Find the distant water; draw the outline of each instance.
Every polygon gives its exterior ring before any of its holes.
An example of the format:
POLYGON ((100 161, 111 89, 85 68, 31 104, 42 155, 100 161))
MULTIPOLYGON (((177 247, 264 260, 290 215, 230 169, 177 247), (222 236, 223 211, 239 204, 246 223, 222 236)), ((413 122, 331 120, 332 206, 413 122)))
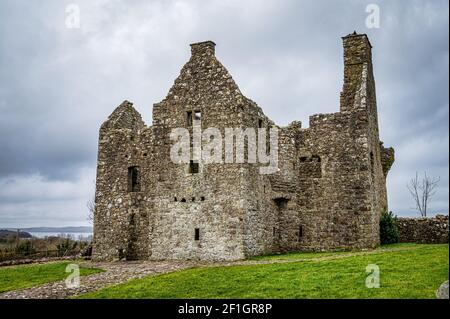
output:
POLYGON ((68 233, 54 232, 28 232, 34 237, 39 238, 52 237, 50 236, 57 237, 62 237, 66 238, 67 237, 78 240, 78 239, 82 238, 86 240, 87 239, 92 238, 93 233, 88 233, 72 232, 68 233))

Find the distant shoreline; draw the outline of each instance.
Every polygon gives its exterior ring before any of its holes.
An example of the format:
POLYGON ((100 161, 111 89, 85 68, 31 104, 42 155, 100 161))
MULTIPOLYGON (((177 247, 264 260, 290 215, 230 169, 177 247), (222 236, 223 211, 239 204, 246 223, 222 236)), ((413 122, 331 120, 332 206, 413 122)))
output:
POLYGON ((66 233, 60 232, 30 232, 31 236, 34 238, 42 239, 50 237, 52 237, 69 238, 77 240, 81 238, 85 239, 92 238, 93 234, 92 232, 64 232, 66 233))
POLYGON ((87 226, 67 226, 65 227, 35 227, 13 228, 4 228, 4 229, 12 231, 16 231, 18 230, 31 233, 89 233, 93 234, 93 227, 87 226))

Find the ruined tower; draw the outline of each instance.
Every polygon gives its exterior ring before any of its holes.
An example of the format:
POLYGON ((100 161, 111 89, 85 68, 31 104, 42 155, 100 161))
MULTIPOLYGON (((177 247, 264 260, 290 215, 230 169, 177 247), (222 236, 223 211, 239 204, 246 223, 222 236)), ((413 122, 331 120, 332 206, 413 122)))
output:
POLYGON ((327 250, 373 248, 379 243, 379 216, 387 208, 386 175, 393 162, 393 150, 384 148, 379 139, 376 98, 371 56, 371 45, 366 35, 352 34, 344 37, 344 81, 339 113, 311 115, 309 128, 303 129, 298 121, 286 127, 277 127, 253 101, 244 96, 226 69, 216 58, 215 43, 210 41, 191 44, 191 58, 184 66, 165 99, 153 105, 153 124, 147 127, 130 102, 124 101, 109 117, 100 128, 97 174, 93 258, 99 260, 130 259, 179 259, 232 260, 279 251, 327 250), (193 137, 195 129, 204 129, 215 127, 222 133, 228 128, 278 129, 278 170, 273 174, 260 174, 258 163, 207 163, 194 156, 196 145, 188 163, 175 163, 169 158, 173 141, 170 136, 174 129, 186 129, 193 137))

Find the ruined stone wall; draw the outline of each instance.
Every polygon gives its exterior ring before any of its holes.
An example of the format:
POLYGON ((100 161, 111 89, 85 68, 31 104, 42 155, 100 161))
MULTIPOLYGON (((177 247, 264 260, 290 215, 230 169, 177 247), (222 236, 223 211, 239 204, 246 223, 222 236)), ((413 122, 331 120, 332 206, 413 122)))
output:
MULTIPOLYGON (((377 106, 375 83, 373 72, 371 44, 366 35, 351 34, 343 38, 344 42, 344 88, 341 97, 341 111, 364 110, 367 112, 367 132, 359 140, 363 147, 366 157, 363 161, 368 164, 364 167, 370 173, 369 178, 370 196, 369 194, 370 223, 367 224, 367 228, 372 227, 371 234, 379 234, 379 219, 382 213, 387 210, 386 180, 383 171, 381 143, 379 137, 379 132, 377 106)), ((378 238, 371 238, 374 240, 378 243, 378 238)))
POLYGON ((374 232, 373 225, 373 213, 371 205, 370 172, 367 168, 367 147, 364 142, 367 135, 367 113, 363 110, 350 112, 311 116, 310 121, 310 128, 302 131, 299 138, 298 159, 299 173, 298 186, 299 191, 297 203, 303 227, 303 235, 301 239, 301 250, 327 250, 374 247, 377 243, 378 233, 374 232))
POLYGON ((184 66, 165 99, 153 105, 153 125, 148 128, 130 102, 125 101, 111 115, 100 128, 97 174, 96 207, 94 222, 94 259, 103 260, 124 259, 181 259, 230 260, 281 251, 353 249, 375 247, 379 240, 379 216, 387 207, 386 176, 394 160, 394 150, 383 146, 379 139, 375 86, 371 58, 371 45, 366 36, 354 34, 344 37, 344 83, 339 113, 311 115, 309 128, 303 129, 300 122, 293 122, 287 127, 278 128, 278 171, 269 175, 260 174, 259 168, 268 164, 241 162, 223 163, 207 163, 195 156, 200 150, 194 141, 190 159, 198 162, 198 172, 191 171, 192 165, 185 163, 174 163, 170 157, 170 149, 176 141, 170 140, 170 133, 177 128, 187 129, 192 135, 196 129, 218 128, 224 138, 226 128, 268 129, 276 127, 257 104, 243 95, 229 73, 215 56, 215 44, 210 41, 191 44, 191 58, 184 66))
MULTIPOLYGON (((272 230, 277 221, 277 216, 270 198, 270 182, 268 176, 260 173, 259 168, 267 164, 245 164, 242 166, 243 170, 243 175, 241 192, 240 196, 244 206, 245 216, 243 224, 244 230, 244 239, 243 243, 244 249, 244 253, 246 257, 264 254, 273 252, 273 243, 274 239, 272 230)), ((257 136, 259 128, 263 130, 267 133, 266 138, 266 153, 270 151, 268 146, 269 140, 268 131, 273 126, 273 122, 268 119, 257 105, 252 101, 248 100, 248 105, 243 114, 243 127, 253 128, 257 136)), ((256 155, 258 150, 255 148, 256 155)))
POLYGON ((298 135, 301 129, 301 122, 292 122, 289 126, 280 128, 278 141, 279 147, 278 151, 279 159, 279 171, 269 177, 271 189, 269 209, 274 210, 277 217, 277 223, 272 225, 272 235, 274 239, 273 249, 279 251, 294 251, 299 249, 300 230, 301 224, 300 222, 301 214, 296 205, 298 194, 300 190, 297 186, 298 181, 298 177, 297 173, 299 169, 297 162, 298 158, 297 149, 297 142, 298 135))
MULTIPOLYGON (((154 233, 152 240, 152 259, 240 259, 249 254, 244 247, 248 247, 251 254, 264 252, 264 248, 249 248, 260 244, 265 223, 258 209, 255 215, 247 202, 251 194, 251 188, 260 185, 259 180, 249 187, 249 182, 254 175, 255 168, 251 164, 225 163, 206 163, 199 161, 199 174, 188 174, 186 165, 166 164, 167 160, 161 160, 162 165, 161 169, 169 172, 170 182, 162 193, 170 195, 168 200, 161 198, 156 201, 154 233), (200 233, 200 239, 195 241, 194 236, 196 227, 200 233)), ((203 130, 213 127, 219 129, 222 136, 225 136, 225 128, 237 128, 258 127, 260 118, 265 125, 269 123, 266 117, 262 116, 261 111, 253 102, 244 97, 225 68, 215 57, 215 45, 211 41, 192 45, 192 55, 190 60, 184 67, 165 100, 154 106, 154 126, 160 126, 170 131, 174 128, 185 127, 192 131, 187 124, 186 112, 201 112, 201 120, 196 123, 203 130)))
POLYGON ((366 248, 375 247, 379 241, 379 216, 387 207, 387 200, 383 168, 388 171, 390 167, 383 166, 382 159, 383 150, 380 145, 378 127, 375 86, 372 68, 370 43, 365 35, 352 34, 344 38, 344 81, 340 112, 332 114, 318 114, 310 117, 310 127, 299 131, 296 142, 297 148, 297 157, 291 160, 296 169, 295 176, 297 195, 294 202, 290 204, 291 210, 297 212, 297 216, 293 214, 285 214, 285 240, 280 249, 285 250, 325 250, 366 248))
POLYGON ((147 213, 144 204, 146 199, 144 192, 152 178, 152 174, 145 174, 145 170, 139 170, 145 176, 141 179, 140 192, 129 192, 128 173, 130 167, 143 167, 144 157, 140 144, 142 130, 146 127, 139 114, 135 111, 130 102, 126 101, 116 109, 100 129, 99 140, 96 191, 96 211, 94 217, 94 244, 93 257, 97 259, 116 259, 120 258, 135 259, 139 256, 147 256, 148 234, 149 234, 147 213))
POLYGON ((437 215, 436 217, 420 218, 396 218, 396 223, 399 230, 399 242, 410 243, 433 244, 443 244, 449 242, 449 216, 437 215))

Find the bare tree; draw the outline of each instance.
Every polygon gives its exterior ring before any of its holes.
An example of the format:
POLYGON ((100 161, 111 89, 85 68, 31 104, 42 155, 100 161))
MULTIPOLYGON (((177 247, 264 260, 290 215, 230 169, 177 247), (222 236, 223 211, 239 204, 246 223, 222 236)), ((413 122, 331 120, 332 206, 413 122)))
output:
POLYGON ((89 211, 88 216, 88 220, 92 222, 94 220, 95 206, 96 208, 95 201, 95 197, 91 199, 89 199, 86 203, 86 205, 89 211))
POLYGON ((87 207, 89 212, 88 215, 88 220, 92 222, 93 222, 94 218, 95 208, 96 210, 95 197, 95 187, 96 183, 94 179, 93 184, 94 182, 94 193, 93 197, 86 202, 86 207, 87 207))
POLYGON ((420 180, 417 171, 415 177, 411 179, 407 186, 410 193, 414 200, 415 204, 415 209, 418 210, 422 217, 426 217, 429 203, 436 192, 436 189, 441 178, 433 178, 428 176, 426 172, 424 173, 424 177, 420 180))

